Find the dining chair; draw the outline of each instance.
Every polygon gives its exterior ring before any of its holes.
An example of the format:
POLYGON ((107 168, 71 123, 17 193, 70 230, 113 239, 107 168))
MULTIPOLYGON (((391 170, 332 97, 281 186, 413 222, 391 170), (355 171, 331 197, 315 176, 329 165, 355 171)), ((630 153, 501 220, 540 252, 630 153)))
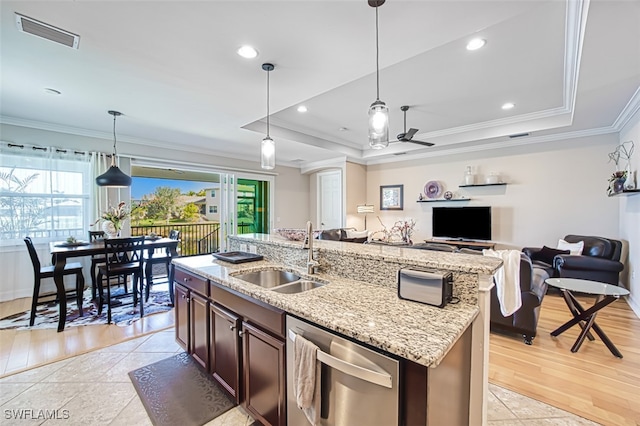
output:
MULTIPOLYGON (((43 279, 54 277, 54 266, 42 266, 32 241, 31 237, 25 237, 24 240, 28 250, 32 264, 34 275, 34 284, 29 326, 33 326, 35 321, 36 311, 36 306, 42 304, 49 303, 53 300, 50 298, 55 296, 55 302, 59 303, 57 296, 57 291, 41 293, 41 284, 43 279)), ((75 298, 78 307, 79 315, 83 317, 83 294, 85 282, 82 270, 82 264, 77 262, 66 264, 63 271, 63 275, 76 275, 75 288, 65 289, 64 297, 68 300, 75 298)))
MULTIPOLYGON (((165 264, 166 275, 170 281, 171 277, 170 270, 172 255, 169 247, 165 247, 163 248, 157 249, 150 252, 145 251, 144 255, 146 264, 145 268, 147 281, 145 288, 145 301, 148 301, 150 294, 150 289, 153 284, 153 265, 160 264, 165 264)), ((172 240, 179 241, 180 237, 180 230, 171 230, 169 234, 168 238, 172 240)))
MULTIPOLYGON (((96 295, 97 285, 96 280, 97 270, 97 266, 105 263, 105 258, 104 254, 91 255, 91 265, 90 269, 91 273, 92 289, 92 300, 96 300, 96 295)), ((106 234, 102 231, 88 231, 89 241, 93 243, 102 240, 106 234)), ((128 293, 128 289, 126 280, 123 280, 122 277, 118 277, 118 285, 123 284, 125 293, 128 293)))
POLYGON ((102 314, 102 308, 105 302, 104 295, 103 283, 106 283, 106 291, 107 315, 108 323, 111 323, 111 307, 112 303, 111 294, 111 278, 115 277, 124 276, 125 283, 130 275, 132 278, 132 288, 133 304, 134 308, 140 301, 140 316, 144 316, 142 298, 143 284, 143 252, 144 236, 137 237, 113 238, 104 238, 104 254, 106 262, 98 267, 97 286, 98 284, 98 314, 102 314))

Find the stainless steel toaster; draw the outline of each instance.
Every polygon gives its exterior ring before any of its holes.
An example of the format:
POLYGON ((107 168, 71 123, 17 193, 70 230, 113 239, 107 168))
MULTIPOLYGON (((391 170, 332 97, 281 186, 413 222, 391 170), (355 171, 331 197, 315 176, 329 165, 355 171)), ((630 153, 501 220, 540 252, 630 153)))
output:
POLYGON ((402 299, 410 300, 439 307, 443 307, 452 300, 453 292, 453 277, 451 272, 442 274, 434 271, 409 268, 403 268, 398 271, 398 297, 402 299))

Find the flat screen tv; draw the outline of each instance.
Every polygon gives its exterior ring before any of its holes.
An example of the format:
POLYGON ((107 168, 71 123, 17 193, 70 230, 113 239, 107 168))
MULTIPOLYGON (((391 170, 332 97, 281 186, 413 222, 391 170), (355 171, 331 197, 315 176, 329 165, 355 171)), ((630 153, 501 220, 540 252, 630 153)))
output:
POLYGON ((432 222, 432 232, 434 238, 442 238, 466 240, 491 240, 491 207, 472 206, 470 207, 433 207, 432 222))

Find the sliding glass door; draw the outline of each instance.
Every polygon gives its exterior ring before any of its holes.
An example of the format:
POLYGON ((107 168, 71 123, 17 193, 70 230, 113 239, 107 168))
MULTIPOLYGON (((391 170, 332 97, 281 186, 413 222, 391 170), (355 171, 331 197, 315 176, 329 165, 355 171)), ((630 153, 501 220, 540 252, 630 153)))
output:
POLYGON ((274 180, 273 176, 256 175, 241 173, 222 173, 221 178, 221 219, 222 239, 226 247, 226 236, 231 235, 254 233, 270 233, 273 221, 271 212, 273 211, 273 186, 274 180))

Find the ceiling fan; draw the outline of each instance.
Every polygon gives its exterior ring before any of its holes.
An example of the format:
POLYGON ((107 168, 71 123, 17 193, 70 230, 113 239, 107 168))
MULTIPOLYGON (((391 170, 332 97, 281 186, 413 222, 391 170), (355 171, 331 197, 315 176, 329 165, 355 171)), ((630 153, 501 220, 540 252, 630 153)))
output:
POLYGON ((419 129, 411 128, 407 131, 406 120, 406 113, 408 109, 409 111, 409 106, 401 106, 401 110, 403 111, 404 115, 404 132, 397 135, 397 142, 409 142, 425 146, 433 146, 434 143, 415 140, 412 139, 414 135, 418 132, 419 129))

